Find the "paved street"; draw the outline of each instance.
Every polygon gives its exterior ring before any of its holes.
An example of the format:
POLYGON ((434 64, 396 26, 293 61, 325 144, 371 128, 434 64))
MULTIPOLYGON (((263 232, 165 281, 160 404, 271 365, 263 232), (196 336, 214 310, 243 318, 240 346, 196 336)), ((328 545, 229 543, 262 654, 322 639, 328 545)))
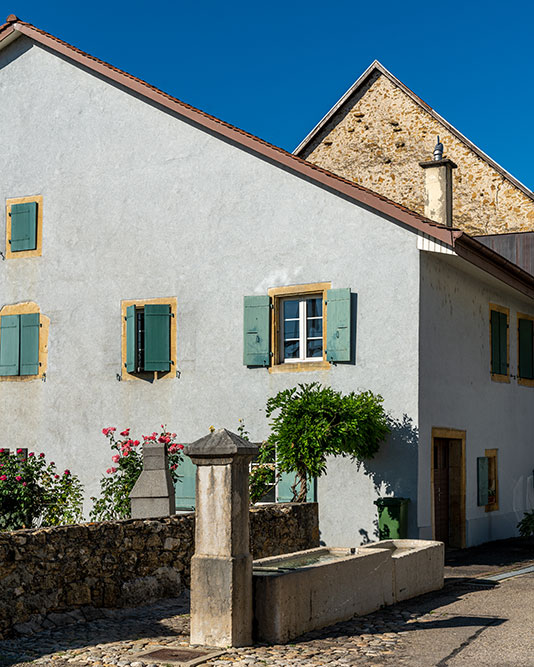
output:
MULTIPOLYGON (((449 667, 478 665, 506 667, 534 666, 533 638, 534 620, 534 573, 528 573, 503 580, 499 583, 489 581, 483 576, 520 568, 530 564, 525 551, 512 562, 513 549, 504 544, 491 550, 471 550, 449 558, 450 566, 446 568, 447 584, 443 591, 418 598, 305 636, 283 646, 263 646, 229 651, 207 664, 219 667, 258 665, 300 666, 325 665, 404 665, 449 667)), ((92 666, 142 667, 136 654, 160 646, 187 646, 188 630, 188 597, 132 610, 107 611, 104 616, 26 637, 0 643, 0 666, 45 665, 59 667, 67 665, 92 666)), ((168 663, 143 663, 162 666, 168 663)))

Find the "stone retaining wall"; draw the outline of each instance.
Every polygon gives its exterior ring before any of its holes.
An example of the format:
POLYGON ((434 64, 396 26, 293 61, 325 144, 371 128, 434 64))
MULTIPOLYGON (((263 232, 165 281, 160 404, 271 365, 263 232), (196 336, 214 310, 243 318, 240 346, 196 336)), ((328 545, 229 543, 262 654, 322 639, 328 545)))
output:
MULTIPOLYGON (((14 633, 29 633, 44 628, 84 619, 84 615, 77 611, 105 607, 135 606, 179 594, 184 586, 189 586, 190 560, 194 550, 194 513, 156 519, 101 522, 0 533, 0 640, 14 633)), ((316 503, 265 505, 251 509, 251 548, 254 559, 311 548, 319 545, 318 512, 316 503)))

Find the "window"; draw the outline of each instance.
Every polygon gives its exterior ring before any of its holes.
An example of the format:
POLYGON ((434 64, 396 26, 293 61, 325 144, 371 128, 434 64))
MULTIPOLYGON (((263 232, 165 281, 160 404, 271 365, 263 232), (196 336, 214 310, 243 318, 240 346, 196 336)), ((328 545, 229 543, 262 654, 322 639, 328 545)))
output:
POLYGON ((500 382, 510 382, 509 369, 509 309, 496 305, 490 304, 490 337, 491 359, 491 379, 500 382))
POLYGON ((49 319, 39 313, 39 307, 33 302, 4 306, 0 311, 0 380, 26 380, 44 376, 46 371, 47 342, 48 338, 49 319))
POLYGON ((281 361, 288 363, 303 361, 315 361, 323 359, 323 313, 324 305, 323 294, 303 297, 288 297, 281 300, 280 325, 280 338, 279 345, 281 361))
POLYGON ((177 306, 175 297, 149 300, 127 301, 122 301, 122 357, 123 379, 137 377, 154 379, 176 369, 176 314, 177 306))
POLYGON ((6 205, 6 258, 34 257, 42 255, 42 218, 43 200, 42 196, 31 196, 33 197, 12 198, 7 200, 6 205))
POLYGON ((527 386, 534 386, 534 317, 529 315, 518 313, 518 383, 527 386))
POLYGON ((498 449, 485 449, 485 457, 478 457, 477 462, 478 501, 478 506, 485 506, 485 512, 498 510, 498 470, 497 461, 498 449))
POLYGON ((267 295, 249 296, 244 298, 244 364, 248 366, 262 366, 269 367, 270 372, 328 369, 332 363, 354 361, 354 327, 352 323, 352 296, 349 288, 331 289, 331 283, 315 283, 269 289, 267 295))

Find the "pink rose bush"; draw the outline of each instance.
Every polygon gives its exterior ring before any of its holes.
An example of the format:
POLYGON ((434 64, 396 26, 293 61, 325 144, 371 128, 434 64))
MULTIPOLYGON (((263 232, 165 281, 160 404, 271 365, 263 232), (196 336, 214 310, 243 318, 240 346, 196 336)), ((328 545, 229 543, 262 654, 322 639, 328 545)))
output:
POLYGON ((130 427, 119 432, 120 440, 115 437, 117 429, 113 427, 102 428, 102 434, 108 439, 112 453, 111 460, 115 465, 107 468, 105 476, 100 480, 100 496, 91 498, 93 505, 90 515, 91 520, 97 521, 130 518, 130 500, 129 495, 143 468, 142 447, 155 443, 164 444, 167 448, 170 472, 174 483, 178 481, 178 468, 183 459, 182 453, 183 445, 175 441, 177 434, 167 431, 166 427, 162 424, 160 433, 155 431, 148 435, 142 435, 141 440, 130 437, 130 427))
POLYGON ((13 454, 6 449, 0 449, 0 530, 11 530, 39 525, 57 525, 82 521, 83 488, 77 477, 66 469, 61 477, 57 472, 54 462, 47 463, 45 453, 29 452, 26 458, 22 448, 18 448, 13 454))

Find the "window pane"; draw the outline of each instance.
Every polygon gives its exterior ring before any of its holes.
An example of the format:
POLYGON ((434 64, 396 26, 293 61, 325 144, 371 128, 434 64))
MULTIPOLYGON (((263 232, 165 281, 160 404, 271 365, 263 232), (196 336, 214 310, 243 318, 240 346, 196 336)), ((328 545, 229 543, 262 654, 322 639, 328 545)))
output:
POLYGON ((292 339, 299 338, 299 320, 286 320, 284 323, 284 339, 292 339))
POLYGON ((307 299, 307 317, 322 317, 322 298, 317 297, 313 298, 307 299))
POLYGON ((317 319, 307 319, 307 337, 315 337, 322 336, 323 329, 322 328, 323 321, 321 317, 317 319))
POLYGON ((284 358, 288 359, 299 358, 299 341, 284 341, 284 358))
POLYGON ((299 300, 287 300, 283 302, 283 309, 284 319, 297 318, 299 317, 299 300))
POLYGON ((314 340, 308 340, 307 345, 307 357, 322 357, 322 339, 318 339, 314 340))

